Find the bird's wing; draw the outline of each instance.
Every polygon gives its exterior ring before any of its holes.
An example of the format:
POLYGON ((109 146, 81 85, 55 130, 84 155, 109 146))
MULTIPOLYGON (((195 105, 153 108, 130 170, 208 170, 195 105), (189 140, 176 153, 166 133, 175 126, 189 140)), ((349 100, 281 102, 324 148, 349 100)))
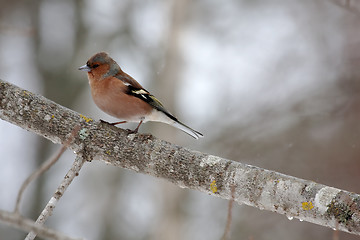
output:
POLYGON ((173 115, 168 112, 160 101, 152 95, 146 90, 133 78, 129 75, 122 71, 121 72, 115 75, 115 77, 122 81, 124 85, 126 85, 128 89, 127 94, 137 97, 151 105, 154 108, 162 112, 166 115, 171 119, 177 121, 178 121, 173 115))
POLYGON ((175 117, 166 110, 162 104, 156 97, 152 95, 146 90, 142 88, 137 88, 131 85, 129 85, 127 94, 134 96, 146 102, 152 106, 155 109, 163 113, 169 118, 173 121, 171 122, 165 122, 171 125, 180 129, 196 139, 197 139, 204 136, 199 132, 193 129, 182 123, 175 117))
POLYGON ((148 91, 143 88, 137 88, 131 85, 129 85, 127 94, 137 97, 151 105, 151 106, 157 110, 162 112, 171 119, 175 121, 178 121, 176 117, 175 117, 167 111, 163 105, 155 96, 151 95, 148 91))
POLYGON ((123 82, 123 84, 125 84, 127 86, 133 87, 138 89, 142 89, 143 87, 133 78, 129 75, 122 71, 119 72, 119 73, 114 76, 123 82))

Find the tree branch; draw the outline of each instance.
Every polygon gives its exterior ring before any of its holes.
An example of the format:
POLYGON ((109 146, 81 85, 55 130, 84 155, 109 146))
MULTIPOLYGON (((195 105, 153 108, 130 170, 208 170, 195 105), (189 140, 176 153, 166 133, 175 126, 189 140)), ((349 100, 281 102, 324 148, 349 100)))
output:
POLYGON ((80 238, 72 238, 65 235, 61 233, 45 227, 35 223, 35 222, 20 215, 16 213, 7 212, 7 211, 0 210, 0 221, 1 221, 6 224, 21 230, 29 232, 31 231, 35 231, 40 237, 49 239, 66 240, 80 240, 80 238))
MULTIPOLYGON (((63 195, 66 190, 76 176, 78 176, 79 172, 81 169, 85 161, 83 159, 79 154, 76 158, 72 166, 53 195, 45 207, 36 221, 36 224, 41 225, 43 225, 47 219, 47 218, 51 216, 55 208, 57 203, 63 195)), ((35 238, 38 233, 36 231, 32 231, 26 236, 25 240, 31 240, 35 239, 35 238)))
POLYGON ((26 129, 34 132, 58 144, 63 143, 77 124, 82 125, 79 133, 69 147, 87 160, 100 160, 116 166, 168 180, 181 187, 185 187, 196 190, 225 199, 232 199, 232 186, 234 186, 234 201, 251 206, 285 215, 290 218, 294 217, 299 219, 335 229, 360 235, 360 195, 309 181, 233 161, 191 150, 160 140, 150 135, 138 134, 132 134, 128 135, 126 131, 104 123, 96 122, 91 119, 57 104, 43 97, 19 88, 9 83, 0 80, 0 118, 26 129))
POLYGON ((35 179, 45 172, 52 166, 56 163, 61 156, 66 150, 69 144, 78 132, 80 127, 81 126, 77 126, 75 129, 74 128, 70 137, 67 141, 59 150, 55 155, 46 161, 37 169, 25 180, 20 189, 17 198, 14 212, 18 214, 21 212, 19 212, 20 206, 20 202, 22 198, 23 193, 28 185, 35 179))

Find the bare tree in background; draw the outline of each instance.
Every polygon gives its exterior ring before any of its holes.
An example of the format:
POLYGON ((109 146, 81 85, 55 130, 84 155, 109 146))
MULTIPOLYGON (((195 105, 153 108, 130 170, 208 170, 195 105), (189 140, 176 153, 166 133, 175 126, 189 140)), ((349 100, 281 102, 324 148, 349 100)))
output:
MULTIPOLYGON (((358 81, 359 37, 357 29, 359 18, 357 3, 353 1, 288 1, 276 2, 248 1, 230 1, 226 3, 152 0, 148 1, 104 1, 102 5, 95 1, 39 1, 1 1, 0 18, 0 77, 25 88, 33 87, 44 96, 81 113, 103 118, 90 108, 94 105, 88 95, 87 80, 75 70, 91 55, 100 50, 108 51, 134 76, 149 90, 159 97, 174 114, 191 115, 200 116, 195 123, 205 130, 206 137, 203 142, 193 144, 169 127, 158 124, 146 124, 141 131, 149 132, 175 143, 231 159, 243 159, 248 163, 355 192, 359 192, 359 113, 358 81), (189 81, 189 74, 192 82, 186 96, 178 91, 189 81), (158 40, 150 43, 150 39, 154 34, 158 40), (161 30, 149 32, 154 26, 161 30), (187 106, 178 109, 182 103, 187 106)), ((68 192, 74 201, 63 209, 79 208, 86 197, 93 199, 87 212, 81 214, 71 222, 63 219, 62 210, 53 215, 53 224, 71 232, 71 225, 84 226, 77 232, 89 232, 98 239, 115 238, 153 239, 168 238, 173 233, 180 239, 202 236, 208 239, 219 239, 222 235, 227 213, 227 202, 216 200, 195 192, 183 190, 133 173, 100 165, 96 168, 86 169, 73 191, 68 192), (133 200, 141 198, 146 204, 147 214, 136 214, 133 200), (88 218, 95 215, 106 220, 98 224, 88 218), (87 185, 94 179, 102 179, 102 184, 87 185), (138 233, 131 232, 134 226, 142 226, 138 233), (132 197, 126 195, 131 189, 132 197), (117 210, 110 211, 107 205, 117 210)), ((303 238, 329 239, 333 231, 321 227, 289 220, 283 216, 234 205, 231 237, 262 239, 268 236, 275 238, 299 236, 303 238), (283 231, 274 230, 274 224, 283 231)), ((53 191, 51 183, 57 182, 64 163, 60 164, 35 182, 24 195, 32 202, 23 209, 27 217, 36 218, 53 191)), ((23 179, 53 152, 53 146, 39 137, 24 145, 21 138, 15 142, 22 143, 13 152, 23 152, 33 164, 14 164, 3 170, 23 169, 18 179, 23 179), (36 148, 34 156, 27 152, 36 148)), ((6 144, 14 134, 4 137, 1 131, 9 125, 0 128, 0 139, 4 152, 10 148, 6 144)), ((0 226, 1 235, 17 238, 24 235, 0 226)), ((15 195, 20 184, 13 182, 14 186, 5 189, 0 194, 15 195)), ((356 239, 351 235, 341 233, 339 238, 356 239)))

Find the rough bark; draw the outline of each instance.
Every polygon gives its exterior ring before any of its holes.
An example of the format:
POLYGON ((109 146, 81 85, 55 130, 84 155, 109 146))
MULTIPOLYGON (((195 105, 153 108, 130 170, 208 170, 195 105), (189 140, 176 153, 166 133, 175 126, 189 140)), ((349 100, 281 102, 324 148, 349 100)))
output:
POLYGON ((125 130, 99 122, 57 104, 41 96, 19 88, 7 82, 0 80, 0 118, 28 130, 36 133, 58 144, 64 143, 76 125, 81 125, 79 133, 68 147, 77 153, 81 153, 88 161, 95 160, 103 161, 115 166, 133 170, 142 173, 165 179, 181 187, 196 190, 225 199, 231 199, 232 189, 234 187, 234 201, 261 209, 275 212, 286 215, 290 219, 294 217, 299 219, 335 229, 360 235, 360 195, 309 181, 229 160, 181 147, 145 134, 128 134, 125 130))

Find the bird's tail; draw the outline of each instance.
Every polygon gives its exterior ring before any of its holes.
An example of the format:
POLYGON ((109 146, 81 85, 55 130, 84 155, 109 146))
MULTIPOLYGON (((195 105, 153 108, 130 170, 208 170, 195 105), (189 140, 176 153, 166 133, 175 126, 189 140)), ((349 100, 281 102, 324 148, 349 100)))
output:
POLYGON ((191 136, 196 139, 203 137, 203 134, 191 128, 177 120, 176 118, 169 113, 163 108, 159 110, 158 109, 154 109, 152 113, 144 119, 144 122, 149 121, 153 121, 162 122, 168 124, 177 128, 183 131, 191 136))
POLYGON ((173 121, 173 123, 171 123, 171 125, 183 131, 196 139, 198 139, 202 137, 204 137, 202 136, 204 135, 199 132, 193 129, 178 121, 173 121))

